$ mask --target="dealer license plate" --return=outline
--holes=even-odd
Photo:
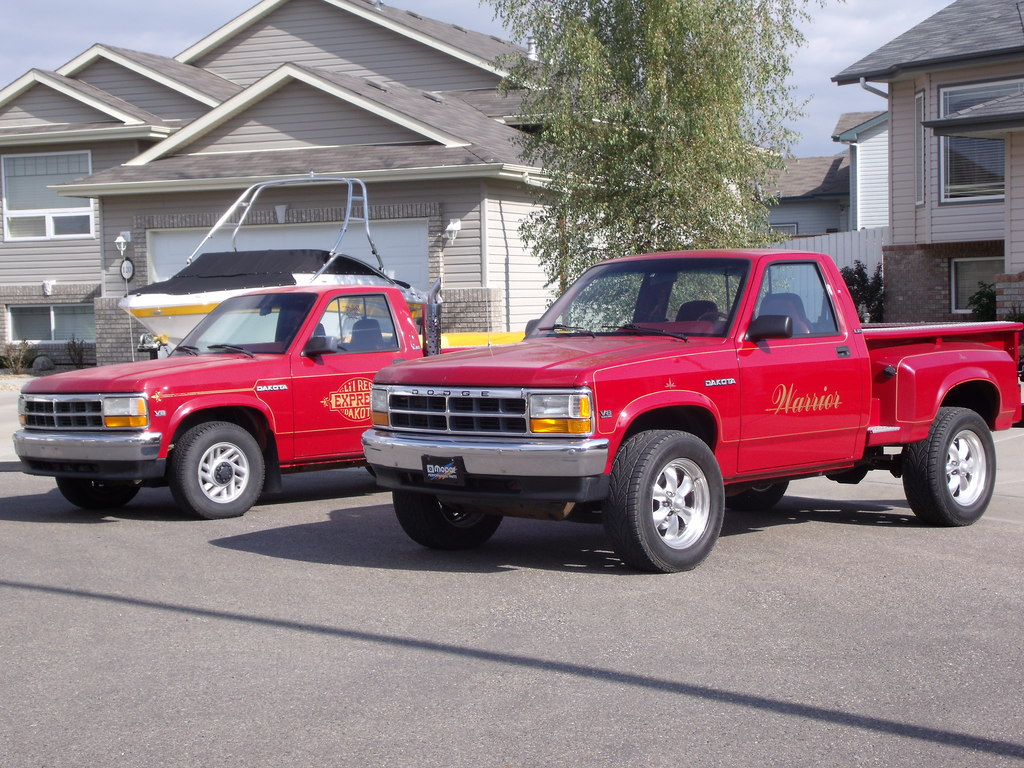
[[[425,480],[429,483],[444,485],[465,485],[466,470],[463,459],[459,456],[451,457],[442,457],[423,455],[422,463]]]

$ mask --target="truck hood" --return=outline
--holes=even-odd
[[[201,381],[204,389],[216,387],[218,382],[254,381],[265,376],[282,377],[282,371],[288,371],[288,360],[281,356],[258,356],[254,358],[236,354],[220,354],[192,357],[183,355],[166,358],[83,369],[36,378],[21,388],[24,394],[121,393],[151,392],[170,386],[176,388]]]
[[[554,387],[581,386],[589,384],[594,371],[609,367],[652,360],[662,357],[676,357],[723,346],[730,340],[719,338],[691,337],[688,342],[681,339],[641,336],[539,338],[515,344],[466,350],[415,360],[381,370],[375,381],[384,384],[446,386],[550,386]]]

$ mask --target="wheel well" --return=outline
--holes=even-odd
[[[947,393],[941,404],[944,407],[960,407],[976,411],[989,426],[993,427],[999,411],[998,398],[998,391],[991,383],[983,381],[971,381],[956,386]]]
[[[650,430],[668,429],[691,433],[701,439],[713,450],[717,442],[718,432],[716,423],[712,415],[702,407],[680,406],[649,411],[638,416],[629,426],[623,438],[623,443],[637,433]]]
[[[233,423],[249,432],[255,438],[266,458],[276,457],[276,442],[264,415],[252,408],[227,406],[200,410],[190,414],[179,424],[175,434],[175,443],[180,439],[182,435],[197,424],[215,421],[221,421]]]

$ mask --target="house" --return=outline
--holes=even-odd
[[[958,0],[831,78],[840,85],[879,83],[888,87],[891,245],[885,248],[886,318],[896,321],[968,319],[968,301],[983,282],[996,284],[1001,315],[1024,305],[1024,30],[1015,0]]]
[[[832,140],[848,145],[849,157],[849,230],[888,226],[888,112],[848,112],[841,115],[833,131]]]
[[[524,164],[518,152],[514,102],[498,95],[502,57],[525,55],[523,49],[498,39],[368,0],[264,0],[172,59],[97,45],[53,72],[32,71],[0,91],[0,153],[3,165],[3,241],[0,246],[0,339],[53,341],[94,336],[99,364],[129,359],[141,329],[116,304],[129,288],[165,278],[179,269],[203,235],[244,188],[259,181],[316,173],[357,177],[366,182],[374,239],[389,272],[422,288],[441,278],[444,287],[446,325],[453,330],[519,330],[550,301],[542,270],[520,241],[519,224],[534,208],[532,188],[541,178],[541,170]],[[343,201],[335,188],[319,185],[272,189],[249,217],[259,243],[328,248],[335,240]],[[129,284],[119,270],[125,258],[135,266]]]
[[[769,223],[773,229],[793,237],[837,232],[849,230],[850,178],[848,156],[846,152],[831,156],[787,159],[784,169],[779,173],[775,191],[776,201],[769,209]]]

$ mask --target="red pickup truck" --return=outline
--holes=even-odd
[[[525,341],[501,348],[470,350],[381,369],[371,393],[372,428],[362,437],[366,456],[381,485],[392,490],[397,519],[410,538],[430,548],[455,549],[479,546],[493,534],[504,515],[600,521],[622,561],[642,571],[669,572],[692,569],[710,553],[719,535],[725,509],[768,509],[782,498],[791,479],[822,475],[847,484],[859,482],[870,469],[885,469],[902,478],[910,509],[927,524],[968,525],[983,515],[992,494],[996,467],[991,431],[1009,428],[1022,414],[1017,365],[1020,324],[1006,322],[862,327],[844,282],[829,256],[773,251],[708,251],[657,254],[617,259],[591,268],[529,329]]]
[[[64,498],[83,508],[112,508],[128,503],[142,486],[169,485],[177,505],[207,519],[242,515],[263,491],[279,488],[281,473],[363,464],[360,436],[369,424],[369,389],[378,369],[425,353],[418,325],[398,288],[386,286],[305,285],[254,292],[227,299],[201,321],[166,358],[64,373],[36,379],[24,386],[18,405],[22,428],[13,437],[25,473],[54,477]]]

